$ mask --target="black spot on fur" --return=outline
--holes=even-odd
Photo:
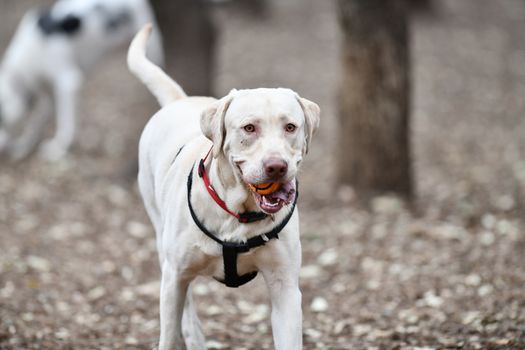
[[[44,11],[46,12],[41,13],[38,19],[38,25],[40,29],[44,34],[49,35],[54,31],[54,26],[55,28],[54,22],[51,18],[50,13],[49,11]]]
[[[60,23],[59,25],[62,31],[67,34],[71,34],[75,33],[80,29],[81,25],[81,19],[77,17],[72,15],[68,15],[63,19],[58,23]]]
[[[81,19],[77,16],[73,15],[68,15],[62,18],[56,19],[52,18],[51,14],[49,10],[48,10],[41,13],[38,19],[38,26],[42,32],[46,35],[51,35],[60,34],[64,35],[71,36],[77,33],[81,28],[82,23]]]

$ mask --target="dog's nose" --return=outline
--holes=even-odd
[[[278,158],[270,158],[264,161],[264,166],[265,172],[268,177],[272,179],[277,179],[282,177],[286,175],[288,167],[288,166],[287,162],[282,159]]]

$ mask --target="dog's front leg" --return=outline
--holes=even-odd
[[[78,92],[82,81],[82,75],[80,71],[74,68],[70,68],[64,72],[61,72],[53,83],[54,94],[56,107],[56,131],[54,137],[43,142],[40,148],[40,153],[42,157],[48,160],[55,160],[59,159],[65,155],[72,143],[74,138],[76,123],[76,104]]]
[[[165,259],[162,268],[162,274],[160,298],[160,333],[159,350],[186,350],[186,346],[183,338],[182,329],[182,319],[186,296],[188,288],[189,282],[182,279],[180,271]]]
[[[302,349],[302,315],[301,302],[302,296],[299,287],[299,275],[285,269],[281,270],[262,271],[270,295],[272,307],[271,319],[275,350],[297,350]]]
[[[194,306],[192,292],[191,287],[190,287],[187,294],[185,307],[183,314],[182,327],[184,336],[187,346],[188,350],[206,350],[205,338],[203,333],[201,324]]]
[[[45,125],[49,118],[52,108],[52,103],[49,96],[46,94],[42,94],[37,101],[34,112],[28,124],[25,128],[21,136],[9,146],[9,157],[13,160],[20,160],[28,156],[35,148],[41,137],[42,132],[45,130]]]

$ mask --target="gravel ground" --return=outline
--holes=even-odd
[[[418,196],[412,208],[393,196],[376,197],[369,205],[362,205],[350,188],[332,185],[334,135],[337,128],[334,101],[336,91],[339,36],[333,2],[310,0],[272,1],[268,16],[261,20],[232,14],[226,7],[214,13],[222,32],[218,62],[217,95],[223,94],[233,87],[287,86],[320,103],[323,111],[322,127],[302,172],[301,222],[304,257],[302,275],[305,349],[525,349],[525,241],[523,216],[525,195],[524,124],[525,66],[525,4],[518,0],[441,0],[432,14],[416,18],[413,24],[414,91],[412,132]],[[33,158],[18,164],[0,163],[0,349],[152,349],[158,338],[158,287],[159,275],[154,236],[134,184],[122,179],[135,154],[136,140],[144,123],[156,107],[153,101],[125,70],[122,51],[106,62],[90,77],[82,95],[79,139],[70,157],[52,165]],[[197,280],[194,290],[210,349],[272,349],[269,301],[261,278],[237,290],[226,289],[215,281]],[[32,1],[6,0],[0,4],[0,40],[6,43],[21,12]]]

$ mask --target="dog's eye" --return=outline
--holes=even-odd
[[[255,132],[255,126],[253,124],[249,124],[243,127],[243,128],[247,133],[251,133]]]
[[[296,129],[297,128],[296,125],[292,124],[293,123],[288,123],[285,128],[286,132],[293,133]]]

